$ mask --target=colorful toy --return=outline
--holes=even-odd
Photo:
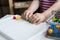
[[[51,19],[55,22],[57,22],[57,19],[54,17]]]
[[[13,16],[13,19],[16,20],[20,20],[22,18],[19,16]]]
[[[57,34],[58,33],[58,29],[56,27],[54,30],[54,34]]]
[[[60,25],[56,25],[56,28],[60,29]]]
[[[25,20],[29,22],[31,19],[32,18],[28,18]]]
[[[13,16],[13,19],[16,19],[16,16]]]
[[[54,29],[56,25],[54,24],[50,24],[50,28]]]
[[[53,33],[53,29],[49,28],[48,31],[49,34],[52,34]]]
[[[59,18],[57,15],[55,16],[51,19],[55,22],[56,22],[60,19]]]
[[[58,21],[59,18],[58,15],[55,15],[55,17]]]
[[[48,28],[47,34],[48,36],[52,36],[52,37],[59,37],[60,34],[59,34],[60,33],[60,25],[50,24],[51,26]],[[59,34],[59,35],[58,35]]]
[[[53,23],[51,23],[50,22],[49,27],[47,31],[47,36],[51,37],[60,38],[60,16],[56,15],[53,17],[51,18],[53,19],[51,19]]]
[[[22,19],[18,16],[17,15],[16,20],[19,20]]]

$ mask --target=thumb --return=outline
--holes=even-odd
[[[29,13],[29,18],[32,17],[33,13]]]

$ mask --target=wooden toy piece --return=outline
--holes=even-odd
[[[16,19],[16,16],[13,16],[13,19]]]
[[[49,28],[48,31],[49,34],[52,34],[53,33],[53,29]]]
[[[17,15],[16,20],[20,20],[21,18],[22,17],[18,16]]]
[[[56,29],[57,27],[59,30],[60,26],[60,25],[56,25]]]
[[[25,20],[29,22],[31,19],[32,18],[28,18]]]

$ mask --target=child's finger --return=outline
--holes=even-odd
[[[31,21],[31,23],[34,23],[36,19],[37,18],[33,18]]]
[[[30,23],[33,23],[33,20],[35,19],[31,18]]]
[[[40,19],[35,23],[38,24],[42,23],[42,20]]]
[[[25,20],[26,18],[26,14],[27,12],[25,10],[24,15]]]
[[[28,18],[29,12],[25,12],[24,17],[25,15],[25,19],[27,19]]]
[[[24,14],[23,13],[22,15],[21,15],[24,20],[25,18]]]
[[[29,12],[27,12],[26,14],[25,12],[25,17],[28,18]]]
[[[40,18],[36,23],[37,25],[41,23],[43,21],[40,21]]]
[[[28,16],[28,12],[25,12],[25,18],[29,17]]]
[[[39,19],[37,15],[35,13],[33,23],[37,23],[35,22],[39,20]]]
[[[34,21],[35,24],[37,22],[41,19],[38,18],[37,17]]]
[[[23,14],[21,16],[24,20],[24,14]]]
[[[33,13],[29,13],[28,17],[30,17],[28,18],[32,17]]]
[[[37,16],[33,15],[31,21],[29,22],[33,23],[34,21],[35,19],[36,21],[36,17]]]

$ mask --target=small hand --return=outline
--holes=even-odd
[[[31,17],[31,21],[29,22],[38,24],[42,22],[46,19],[44,15],[45,14],[36,13]]]
[[[27,10],[23,13],[25,14],[22,14],[22,18],[25,19],[26,19],[32,16],[33,14],[31,11]]]

